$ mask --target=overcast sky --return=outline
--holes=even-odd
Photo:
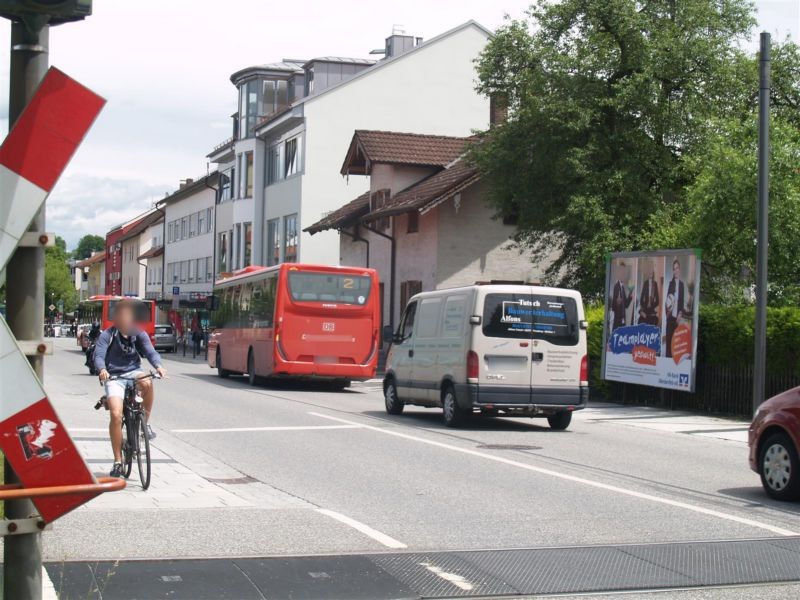
[[[369,50],[380,47],[394,25],[401,25],[407,33],[428,39],[472,18],[492,30],[502,23],[505,14],[521,17],[530,0],[406,0],[399,2],[336,0],[296,0],[292,2],[268,2],[264,0],[94,0],[94,15],[83,22],[52,28],[50,62],[104,96],[109,102],[48,201],[47,228],[66,238],[70,249],[84,233],[104,234],[110,227],[147,209],[154,200],[175,189],[181,179],[206,173],[206,153],[231,134],[230,115],[236,109],[236,94],[228,76],[244,66],[290,58],[308,58],[325,55],[368,57]],[[800,38],[800,0],[759,0],[763,26],[782,37],[787,33]],[[0,25],[0,131],[5,135],[7,119],[9,24]]]

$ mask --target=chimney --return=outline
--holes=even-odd
[[[384,58],[389,58],[400,55],[415,48],[423,42],[423,38],[406,35],[401,26],[394,25],[392,35],[386,38],[385,43]],[[378,53],[376,50],[372,53]]]
[[[503,123],[507,120],[508,112],[508,99],[506,94],[498,92],[494,92],[490,97],[490,128],[492,128]]]
[[[180,181],[179,185],[179,189],[182,189],[194,183],[194,181],[192,178],[188,178]]]

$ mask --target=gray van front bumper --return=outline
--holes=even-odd
[[[468,384],[455,385],[456,396],[459,404],[464,409],[490,406],[494,408],[524,409],[531,412],[551,412],[569,407],[573,410],[578,410],[586,407],[589,397],[589,388],[585,386],[567,387],[534,387]]]

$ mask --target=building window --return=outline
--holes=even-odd
[[[196,260],[188,260],[188,283],[194,283],[196,276]]]
[[[212,261],[212,257],[208,257],[205,259],[206,277],[206,281],[213,283],[213,276],[212,267],[213,269]]]
[[[197,214],[197,228],[196,235],[200,235],[206,233],[205,226],[206,211],[199,211]]]
[[[181,226],[180,239],[182,240],[187,238],[188,236],[188,217],[183,217],[181,220]]]
[[[189,216],[189,237],[193,237],[193,236],[197,235],[198,227],[197,225],[198,217],[197,213],[194,213]]]
[[[409,299],[422,291],[422,285],[421,281],[415,280],[410,280],[401,283],[400,290],[400,306],[404,308],[407,304]]]
[[[252,265],[252,223],[244,223],[244,267]]]
[[[248,198],[252,197],[253,189],[253,152],[245,152],[239,156],[239,170],[240,174],[239,191],[239,198]]]
[[[390,197],[390,189],[381,189],[372,193],[370,197],[370,212],[373,212],[382,208],[385,206]],[[375,227],[380,231],[388,229],[390,225],[390,217],[385,216],[379,218],[375,223]]]
[[[213,221],[213,209],[210,207],[206,209],[206,215],[205,220],[206,226],[205,233],[209,233],[212,231]]]
[[[235,234],[232,243],[234,247],[234,252],[235,258],[233,262],[234,269],[238,269],[241,268],[241,257],[242,237],[241,224],[235,224]]]
[[[223,202],[231,200],[233,197],[232,190],[233,182],[232,184],[233,170],[232,168],[221,173],[220,176],[219,202]]]
[[[279,231],[280,219],[272,219],[267,221],[267,266],[272,266],[278,264],[280,261],[280,248]]]
[[[288,178],[289,177],[296,174],[300,171],[300,136],[293,137],[285,142],[284,157],[284,177]]]
[[[267,157],[268,163],[267,167],[268,175],[268,184],[271,184],[281,180],[283,176],[283,144],[275,144],[269,148]]]
[[[229,241],[227,232],[223,232],[218,235],[219,240],[218,243],[218,272],[228,272],[229,242]]]
[[[407,233],[415,233],[419,231],[419,211],[413,211],[407,214]]]
[[[297,251],[298,247],[297,230],[297,214],[285,216],[284,219],[284,256],[283,261],[288,263],[297,262]]]
[[[188,275],[188,266],[187,261],[182,261],[178,264],[180,264],[180,283],[186,283]]]
[[[168,233],[167,238],[170,243],[174,241],[173,236],[173,223],[170,222],[168,225]]]

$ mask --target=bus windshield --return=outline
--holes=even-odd
[[[371,286],[371,280],[369,276],[349,274],[319,273],[304,271],[294,271],[289,273],[288,278],[290,295],[295,302],[325,302],[347,304],[364,305],[369,297]]]

